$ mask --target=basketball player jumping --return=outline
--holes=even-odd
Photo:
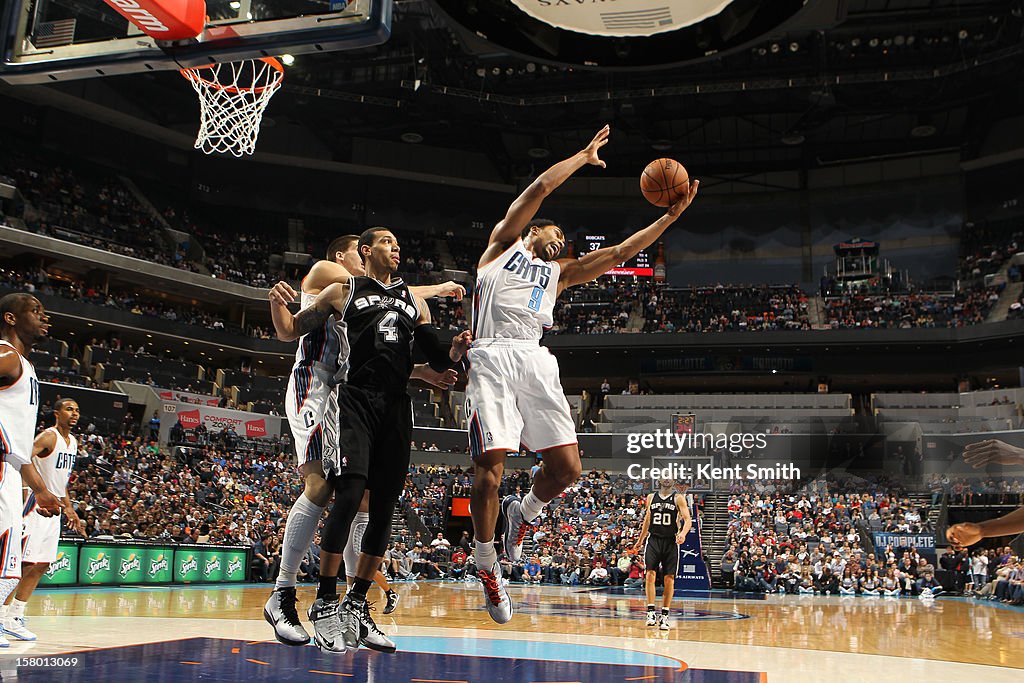
[[[454,337],[450,350],[441,346],[424,300],[414,295],[400,279],[392,277],[400,262],[398,239],[386,228],[370,228],[360,236],[357,247],[365,265],[366,277],[352,276],[328,286],[291,321],[295,329],[278,335],[286,341],[324,327],[332,317],[345,321],[350,349],[347,381],[336,386],[339,424],[337,448],[324,456],[323,467],[336,497],[323,534],[323,550],[340,552],[366,489],[370,489],[369,515],[352,586],[340,607],[343,637],[335,639],[332,631],[321,636],[317,622],[329,622],[339,612],[336,588],[337,576],[321,574],[318,597],[310,612],[320,650],[338,653],[361,644],[379,651],[394,652],[395,646],[371,619],[365,595],[380,564],[389,538],[392,512],[404,485],[410,459],[411,400],[405,390],[413,369],[412,348],[414,343],[426,356],[432,369],[440,374],[449,371],[469,346],[468,331]]]
[[[286,412],[293,437],[300,471],[304,479],[304,490],[291,509],[286,522],[281,552],[281,564],[275,588],[265,606],[264,617],[274,628],[277,641],[289,645],[306,645],[310,640],[297,615],[295,588],[299,566],[312,540],[332,492],[323,472],[322,461],[337,445],[337,411],[335,386],[347,368],[348,346],[343,320],[328,321],[301,337],[289,381],[286,398]],[[351,274],[362,275],[364,271],[357,247],[359,236],[345,235],[332,241],[327,250],[327,259],[316,263],[301,283],[301,306],[307,308],[321,291],[334,282],[346,282]],[[286,323],[290,326],[293,319],[286,306],[296,295],[286,283],[280,283],[269,292],[272,319],[280,337]],[[448,282],[435,286],[412,288],[421,297],[450,296],[461,299],[465,289],[454,283]],[[454,375],[441,375],[424,366],[417,366],[412,376],[443,387],[454,382]],[[342,559],[340,554],[321,551],[321,574],[337,576]],[[397,601],[388,594],[388,604],[392,611]]]
[[[660,630],[670,630],[669,612],[674,592],[674,578],[678,568],[679,547],[684,541],[692,526],[692,519],[685,495],[674,490],[675,482],[671,479],[660,479],[658,491],[647,495],[647,509],[634,551],[638,553],[647,541],[644,555],[645,567],[645,585],[647,601],[647,626],[659,626]],[[661,615],[659,620],[656,613],[656,579],[659,568],[665,574]]]
[[[504,549],[512,561],[519,561],[528,526],[550,502],[579,477],[581,465],[575,429],[560,383],[557,360],[539,342],[544,330],[551,325],[555,300],[565,288],[591,281],[653,244],[692,202],[700,182],[692,182],[685,197],[669,208],[661,218],[617,245],[597,250],[579,259],[557,259],[565,244],[564,232],[551,220],[534,218],[544,199],[584,165],[605,166],[598,153],[608,141],[610,129],[606,125],[582,151],[544,171],[512,204],[491,233],[488,245],[479,261],[474,305],[473,344],[468,354],[469,368],[466,404],[470,445],[475,468],[470,507],[475,531],[475,557],[491,618],[500,624],[510,621],[514,609],[502,582],[501,569],[493,543],[499,509],[498,492],[508,451],[517,452],[521,442],[530,450],[543,453],[543,463],[523,501],[512,495],[501,502],[500,511],[505,519]]]
[[[22,640],[35,641],[37,636],[24,626],[24,613],[27,602],[51,563],[56,559],[61,527],[60,515],[42,516],[36,508],[36,497],[31,493],[24,505],[23,567],[22,576],[16,590],[8,599],[2,624],[3,632]],[[68,521],[68,526],[84,537],[85,533],[84,525],[75,512],[67,493],[67,485],[77,457],[78,449],[77,438],[70,433],[80,418],[79,406],[73,399],[63,398],[57,401],[54,408],[55,426],[42,431],[36,436],[33,446],[32,461],[48,490],[59,499]]]
[[[17,585],[21,577],[23,517],[22,480],[31,488],[40,515],[47,517],[59,513],[61,505],[56,496],[49,492],[31,460],[39,399],[39,385],[33,366],[26,358],[32,346],[47,335],[48,319],[40,301],[27,293],[13,293],[0,298],[0,442],[0,566],[0,603],[4,602]],[[5,637],[0,634],[0,647],[10,646]]]

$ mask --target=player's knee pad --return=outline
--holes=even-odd
[[[340,554],[347,540],[352,522],[358,509],[366,484],[366,478],[360,475],[344,475],[340,477],[332,477],[335,499],[327,520],[322,538],[321,548],[326,552]]]
[[[383,556],[386,550],[391,531],[392,521],[392,513],[398,498],[398,494],[386,494],[374,490],[370,496],[369,519],[362,539],[361,552],[371,556]]]

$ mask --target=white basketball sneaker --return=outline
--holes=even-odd
[[[2,632],[0,632],[0,648],[8,648],[10,645],[9,641],[6,638]]]
[[[23,641],[33,641],[37,640],[37,635],[25,628],[24,617],[14,617],[8,616],[3,621],[2,628],[3,632]]]
[[[662,613],[659,620],[659,630],[665,631],[669,630],[671,626],[670,622],[670,618],[668,614]]]
[[[287,587],[274,590],[265,605],[264,614],[265,620],[273,626],[276,639],[283,644],[295,646],[301,646],[309,643],[310,637],[301,624],[296,610],[296,591],[294,587]]]
[[[314,642],[321,652],[337,654],[343,654],[348,651],[343,636],[343,631],[339,611],[339,601],[337,595],[330,595],[327,599],[317,598],[308,610],[308,616],[314,631]]]
[[[653,609],[648,609],[646,619],[646,626],[653,626],[657,625],[657,612]]]
[[[504,551],[511,562],[517,562],[522,559],[523,543],[530,526],[523,518],[520,498],[515,495],[509,495],[502,501],[501,512],[504,522]]]
[[[486,599],[486,607],[491,618],[498,624],[505,624],[513,617],[513,605],[502,580],[502,570],[499,562],[495,561],[489,571],[478,568],[477,575],[483,587]]]

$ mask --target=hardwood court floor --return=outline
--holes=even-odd
[[[395,585],[403,599],[393,616],[376,615],[379,626],[397,641],[400,652],[393,656],[361,651],[358,655],[328,656],[311,647],[293,648],[277,644],[261,612],[271,586],[59,589],[38,592],[29,606],[29,627],[40,636],[36,643],[16,642],[0,658],[0,675],[9,680],[13,655],[80,654],[78,667],[45,670],[20,667],[18,681],[96,680],[101,670],[121,681],[164,679],[233,681],[276,680],[415,681],[464,681],[468,683],[602,681],[830,681],[863,681],[867,675],[898,676],[901,681],[1020,680],[1024,663],[1024,610],[955,598],[937,600],[776,596],[749,599],[722,594],[674,601],[673,628],[666,633],[644,626],[644,600],[638,592],[609,589],[510,586],[517,612],[509,625],[497,626],[487,617],[479,584],[424,582]],[[300,615],[313,600],[312,587],[299,588]]]

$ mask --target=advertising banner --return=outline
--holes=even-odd
[[[160,399],[167,402],[171,401],[180,403],[184,403],[217,407],[220,401],[217,397],[177,390],[158,388],[154,389]]]
[[[711,589],[710,573],[702,554],[702,547],[700,533],[700,521],[695,504],[690,502],[692,526],[685,539],[684,543],[679,546],[679,563],[676,576],[675,588],[693,591],[707,591]],[[687,496],[688,502],[691,496]]]
[[[40,580],[40,585],[71,585],[77,583],[79,548],[78,543],[62,543],[58,545],[56,559],[50,565]]]
[[[919,554],[927,559],[934,566],[936,562],[937,556],[935,544],[935,536],[931,534],[916,534],[902,533],[876,532],[872,534],[875,547],[876,557],[883,558],[887,547],[891,546],[898,559],[902,557],[903,551],[910,548],[916,548]]]
[[[85,544],[79,551],[78,573],[80,583],[107,585],[167,583],[171,581],[171,569],[170,564],[173,551],[170,546],[153,546],[106,544]]]
[[[281,435],[283,418],[261,414],[196,404],[164,401],[160,417],[161,421],[159,439],[161,444],[168,443],[171,430],[179,420],[184,430],[193,430],[203,423],[211,436],[220,433],[225,427],[232,427],[240,438],[273,438]]]
[[[208,549],[196,547],[186,547],[175,550],[174,581],[183,583],[204,582],[241,582],[246,580],[248,569],[247,554],[244,549]]]

